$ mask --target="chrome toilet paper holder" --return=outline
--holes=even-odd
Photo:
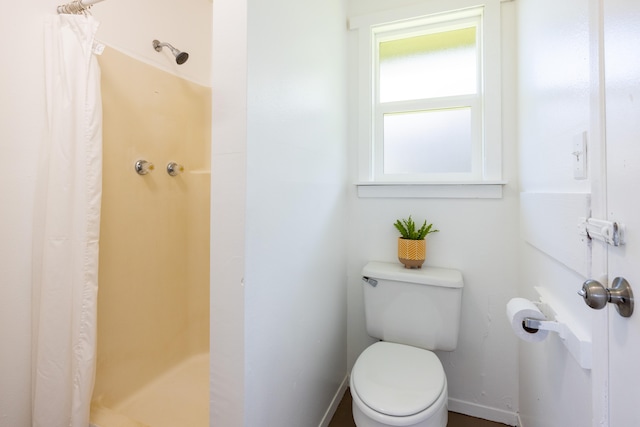
[[[544,320],[527,317],[528,318],[523,319],[522,323],[524,330],[530,333],[535,333],[541,330],[545,330],[554,332],[558,333],[563,338],[564,330],[564,325],[560,324],[559,322],[555,321]]]
[[[525,331],[534,334],[541,330],[559,333],[560,338],[564,338],[567,326],[557,320],[555,311],[547,304],[542,301],[531,301],[538,309],[545,318],[525,317],[522,321],[522,326]]]

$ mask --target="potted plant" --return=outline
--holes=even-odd
[[[420,228],[416,228],[416,225],[410,215],[407,219],[397,220],[394,224],[395,228],[399,231],[401,235],[398,239],[398,260],[407,268],[421,268],[426,258],[426,236],[431,233],[440,231],[433,228],[433,224],[428,224],[426,219]]]

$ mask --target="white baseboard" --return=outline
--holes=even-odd
[[[516,412],[512,412],[464,401],[456,399],[449,398],[448,403],[448,410],[454,412],[478,418],[501,423],[511,426],[522,426],[520,422],[519,416]]]
[[[347,375],[342,382],[339,387],[335,394],[329,407],[325,413],[319,427],[328,427],[329,424],[338,407],[347,388],[349,383],[349,376]]]

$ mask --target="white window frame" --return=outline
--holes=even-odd
[[[416,185],[429,186],[427,193],[435,191],[438,198],[455,186],[454,197],[501,197],[502,185],[501,100],[500,0],[434,0],[421,4],[349,19],[349,29],[358,31],[358,113],[359,117],[358,134],[358,176],[359,194],[368,198],[376,187],[386,187],[381,191],[386,198],[396,190],[389,190],[389,186],[403,187],[411,186],[409,191],[396,192],[397,197],[420,197]],[[479,84],[479,94],[478,101],[482,117],[472,113],[472,120],[482,120],[479,147],[472,155],[475,160],[473,174],[443,174],[390,176],[382,174],[381,157],[381,138],[376,137],[380,132],[381,115],[388,106],[377,106],[377,65],[373,63],[377,58],[377,36],[382,28],[385,35],[395,30],[400,31],[419,26],[423,27],[458,19],[465,19],[478,14],[480,9],[482,21],[478,35],[478,51],[481,56],[479,63],[482,80]],[[476,189],[465,188],[465,186],[476,186],[481,193]]]

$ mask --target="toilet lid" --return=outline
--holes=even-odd
[[[400,344],[384,342],[378,342],[367,348],[358,358],[352,371],[353,386],[357,394],[364,403],[377,412],[392,416],[409,416],[420,412],[426,409],[434,403],[444,390],[445,384],[445,374],[442,366],[436,355],[430,351]]]

